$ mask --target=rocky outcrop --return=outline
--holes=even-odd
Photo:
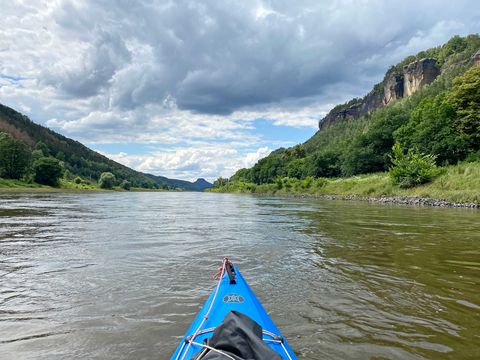
[[[479,66],[480,64],[480,50],[476,52],[472,57],[472,61],[474,66]]]
[[[319,122],[319,128],[321,129],[329,126],[329,125],[338,121],[344,120],[355,119],[367,114],[383,105],[383,90],[374,89],[362,99],[359,99],[353,103],[351,102],[346,106],[341,107],[333,109],[328,115]]]
[[[441,73],[434,58],[425,58],[415,61],[407,65],[400,71],[389,71],[381,82],[368,94],[364,98],[352,101],[344,105],[335,107],[319,122],[319,128],[323,129],[327,127],[331,124],[341,120],[355,119],[368,114],[397,100],[411,95],[423,86],[432,82]],[[480,64],[480,53],[478,53],[478,61]]]
[[[415,92],[423,86],[432,82],[440,73],[440,71],[436,63],[436,60],[432,58],[425,58],[420,60],[415,61],[405,66],[403,70],[404,76],[404,88],[403,93],[405,97],[409,96]]]
[[[383,105],[387,105],[392,102],[403,97],[404,91],[404,73],[393,72],[386,76],[384,80],[384,90]]]

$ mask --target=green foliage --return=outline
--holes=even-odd
[[[444,199],[449,201],[480,204],[480,162],[462,163],[445,167],[438,176],[428,183],[419,186],[408,188],[402,188],[393,184],[389,174],[385,172],[335,179],[317,178],[312,179],[309,186],[303,185],[308,179],[301,180],[288,178],[277,178],[274,183],[260,185],[243,182],[230,182],[224,187],[211,189],[208,191],[221,192],[230,192],[280,194],[287,193],[311,194],[315,196],[329,195],[346,196],[350,199],[352,195],[363,197],[381,197],[385,196],[410,197],[424,197],[435,199]],[[286,185],[288,182],[288,190]]]
[[[347,176],[351,176],[357,174],[368,173],[387,170],[389,164],[388,155],[394,143],[393,132],[408,120],[408,109],[406,104],[398,103],[386,108],[375,111],[369,118],[369,123],[362,132],[353,135],[350,142],[345,145],[343,152],[343,161],[341,165],[342,175]]]
[[[62,175],[64,171],[60,161],[54,158],[50,157],[42,157],[42,158],[35,160],[33,164],[34,179],[36,183],[53,186],[57,186]]]
[[[308,170],[307,171],[310,176],[319,177],[336,177],[341,175],[341,160],[340,156],[336,151],[327,149],[315,152],[310,158],[307,166]]]
[[[42,156],[47,157],[50,155],[50,150],[48,146],[42,141],[38,141],[35,146],[34,150],[40,151],[42,154]]]
[[[300,179],[304,178],[306,175],[306,164],[305,159],[301,158],[303,159],[296,159],[289,162],[286,166],[286,174],[288,177]]]
[[[213,186],[214,187],[218,188],[226,185],[229,181],[229,179],[220,177],[214,181]]]
[[[45,155],[42,150],[33,150],[31,154],[32,156],[33,161],[34,161],[40,158],[45,156]]]
[[[275,154],[262,159],[257,162],[252,169],[252,174],[251,178],[253,182],[259,184],[268,183],[272,181],[276,178],[280,176],[285,176],[286,172],[285,166],[287,162],[286,157],[283,150],[281,153]]]
[[[393,166],[389,169],[389,174],[392,179],[394,184],[398,185],[402,188],[408,188],[431,181],[439,172],[435,163],[436,156],[429,154],[422,154],[416,148],[411,149],[410,148],[406,154],[399,143],[395,143],[392,149],[393,153],[391,159]]]
[[[5,133],[0,133],[0,177],[12,179],[19,179],[26,174],[28,168],[30,163],[31,155],[27,147],[23,142],[15,140],[13,137]]]
[[[66,169],[67,169],[75,176],[79,176],[90,181],[97,181],[103,172],[111,172],[119,179],[125,179],[129,181],[133,187],[140,187],[152,189],[161,187],[165,189],[172,189],[176,188],[194,190],[198,190],[197,185],[181,180],[169,179],[164,177],[141,173],[120,164],[98,153],[91,150],[77,141],[67,138],[47,128],[32,122],[29,118],[6,106],[0,104],[0,122],[6,122],[8,129],[12,129],[11,134],[25,142],[29,147],[34,149],[32,154],[33,160],[52,155],[62,160]]]
[[[63,177],[66,181],[67,179],[67,181],[72,179],[73,177],[72,173],[67,169],[64,172]]]
[[[243,169],[239,169],[230,179],[230,180],[235,181],[242,182],[240,181],[247,182],[251,182],[252,180],[252,171],[251,169],[241,168]]]
[[[463,135],[470,146],[475,150],[480,149],[480,66],[476,66],[465,72],[464,75],[455,79],[453,83],[454,85],[449,95],[449,100],[456,111],[456,118],[454,124],[457,131]]]
[[[74,183],[78,185],[78,184],[82,184],[83,182],[82,178],[78,176],[73,180],[74,182]]]
[[[128,180],[123,180],[120,184],[120,188],[124,190],[129,191],[131,188],[130,182],[126,181]]]
[[[421,153],[437,154],[437,160],[440,164],[451,163],[455,163],[465,158],[468,148],[468,143],[465,136],[458,131],[454,125],[456,116],[456,111],[446,98],[446,92],[443,92],[433,98],[425,98],[411,113],[408,122],[395,131],[394,135],[396,139],[403,147],[408,148],[414,147],[418,148]]]
[[[480,150],[477,151],[473,153],[470,153],[465,160],[465,162],[476,162],[480,163]]]
[[[65,161],[65,154],[61,151],[60,151],[56,153],[55,158],[56,158],[61,161]]]
[[[103,172],[100,177],[99,182],[99,184],[100,188],[105,189],[111,189],[114,187],[116,180],[115,175],[109,172]]]

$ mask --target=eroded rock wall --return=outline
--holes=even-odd
[[[404,67],[403,71],[404,75],[404,84],[403,95],[407,97],[414,93],[423,86],[430,83],[440,74],[440,70],[437,65],[435,59],[431,58],[425,58],[413,62],[408,65]]]
[[[473,66],[479,66],[480,64],[480,50],[472,56]]]
[[[319,123],[319,129],[327,127],[331,124],[341,120],[358,118],[397,100],[411,95],[423,86],[432,82],[440,74],[440,70],[434,58],[424,58],[415,61],[407,65],[400,71],[394,71],[386,74],[381,84],[364,97],[356,102],[352,105],[335,109],[329,112]],[[473,60],[476,63],[480,64],[480,51]]]
[[[384,90],[383,105],[387,105],[392,102],[403,97],[404,91],[404,73],[393,72],[385,77],[384,82]]]

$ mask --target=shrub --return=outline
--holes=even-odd
[[[390,156],[393,166],[389,169],[389,174],[392,179],[394,184],[398,185],[402,188],[408,188],[431,181],[438,173],[438,169],[435,162],[437,156],[429,154],[422,154],[415,148],[411,149],[410,148],[406,154],[398,142],[392,148],[394,154]]]
[[[109,172],[103,172],[100,177],[99,182],[100,187],[103,189],[112,189],[115,184],[115,175]]]
[[[0,133],[0,177],[3,177],[13,179],[19,179],[26,174],[28,168],[30,163],[31,154],[26,145],[22,142],[15,139],[7,133]]]
[[[121,187],[124,191],[125,190],[129,191],[131,187],[130,182],[126,180],[123,180],[120,185],[120,189]]]
[[[226,178],[219,177],[214,181],[213,186],[214,188],[218,188],[224,186],[228,184],[229,180]]]
[[[63,173],[63,168],[61,164],[57,159],[50,157],[43,157],[34,161],[33,165],[34,177],[35,182],[46,185],[54,186],[58,185],[58,180],[62,177]]]
[[[77,184],[81,184],[83,181],[81,177],[77,176],[76,178],[75,176],[74,183]]]

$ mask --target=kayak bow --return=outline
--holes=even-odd
[[[242,359],[238,357],[234,357],[224,353],[220,350],[216,349],[214,345],[210,346],[213,335],[217,336],[216,329],[221,327],[227,315],[234,315],[240,313],[240,317],[244,315],[260,325],[262,332],[263,346],[267,345],[271,349],[282,358],[288,360],[297,360],[292,350],[238,270],[229,260],[225,258],[220,274],[218,284],[196,317],[172,356],[171,360],[197,360],[204,359],[203,355],[212,352],[222,354],[221,359]],[[260,355],[257,359],[264,359]]]

